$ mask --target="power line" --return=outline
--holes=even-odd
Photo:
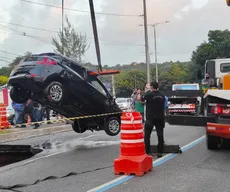
[[[0,22],[1,23],[8,24],[17,26],[27,28],[38,30],[50,32],[58,32],[56,31],[46,29],[40,28],[29,26],[19,24],[13,23],[9,23],[1,21]]]
[[[1,59],[0,60],[0,61],[7,62],[5,63],[9,63],[11,62]]]
[[[43,43],[45,39],[52,39],[49,37],[42,37],[30,35],[25,32],[17,31],[18,30],[9,29],[7,32],[7,29],[1,28],[0,29],[2,29],[8,33],[14,35],[18,35],[27,37],[32,38],[38,40],[43,40]],[[101,39],[98,40],[102,41],[102,43],[113,45],[125,45],[123,44],[127,45],[140,46],[145,46],[141,44],[132,43],[130,42],[114,41],[107,40]],[[15,32],[17,33],[12,33],[8,31],[11,30]],[[89,36],[88,39],[93,39],[92,37],[90,38]]]
[[[123,14],[108,13],[96,12],[94,13],[97,14],[112,16],[121,16],[125,17],[123,16],[130,17],[139,17],[139,15]],[[40,3],[41,2],[36,2],[28,0],[21,0],[21,1],[34,4],[45,6],[50,7],[61,9],[63,8],[60,6],[57,6],[48,4]],[[85,13],[89,13],[89,11],[80,10],[76,9],[68,8],[64,8],[66,10],[72,11]]]
[[[21,55],[10,52],[5,51],[1,50],[0,51],[1,52],[13,55],[17,56],[21,56]]]
[[[0,58],[12,60],[13,59],[8,57],[2,56],[0,56]]]

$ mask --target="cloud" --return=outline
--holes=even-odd
[[[148,23],[151,24],[163,21],[170,20],[170,23],[157,26],[157,46],[159,54],[158,58],[160,62],[171,60],[189,60],[192,52],[200,42],[206,40],[208,30],[213,29],[222,29],[229,28],[226,18],[229,18],[230,14],[229,9],[224,2],[219,1],[195,0],[176,0],[167,2],[160,0],[147,0]],[[145,61],[144,34],[144,29],[138,25],[143,24],[143,18],[138,16],[143,14],[142,0],[98,0],[94,2],[96,12],[113,13],[132,15],[124,17],[97,14],[96,16],[101,49],[102,63],[110,65],[125,64],[135,61],[140,62]],[[61,9],[57,9],[15,0],[16,1],[3,1],[1,7],[4,12],[0,12],[1,16],[0,21],[15,23],[54,31],[58,31],[61,26]],[[51,32],[25,28],[13,25],[7,25],[8,29],[8,37],[0,45],[0,50],[21,54],[27,51],[31,51],[35,53],[53,51],[53,47],[50,42],[51,37],[56,36],[56,32]],[[90,15],[86,12],[79,12],[64,10],[77,31],[86,34],[91,45],[84,59],[95,64],[97,63]],[[88,0],[65,0],[65,7],[89,11]],[[61,6],[60,0],[35,0],[33,1]],[[153,29],[149,27],[149,36],[150,52],[154,52],[153,41]],[[0,40],[4,39],[4,33],[0,31]],[[11,55],[0,54],[0,56],[14,57]],[[21,36],[24,31],[29,36]],[[5,24],[0,22],[0,28]]]

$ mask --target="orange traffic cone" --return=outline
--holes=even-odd
[[[143,129],[142,117],[140,113],[138,112],[125,112],[122,114],[121,121],[121,135],[120,156],[116,159],[114,161],[114,173],[117,174],[122,174],[129,175],[134,174],[137,176],[141,176],[148,172],[152,170],[152,156],[148,156],[145,152],[144,136]]]
[[[4,129],[9,128],[11,127],[10,123],[8,121],[7,115],[6,108],[5,104],[0,104],[0,129]]]

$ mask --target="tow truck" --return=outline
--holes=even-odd
[[[216,149],[223,147],[230,146],[230,141],[229,143],[230,135],[230,58],[226,58],[224,59],[217,59],[207,60],[205,64],[205,68],[204,72],[210,74],[210,77],[214,79],[216,86],[208,88],[206,87],[202,87],[202,90],[189,92],[185,90],[180,90],[179,95],[189,96],[191,94],[200,95],[202,96],[201,103],[201,109],[199,114],[195,116],[183,115],[178,115],[168,114],[167,119],[168,123],[172,125],[197,126],[206,126],[206,140],[207,148],[211,150]]]
[[[185,96],[179,95],[181,96],[176,96],[172,93],[175,93],[175,91],[184,90],[200,90],[200,87],[198,83],[188,84],[176,84],[178,83],[174,84],[173,83],[171,95],[169,97],[168,95],[168,113],[171,114],[187,114],[194,115],[198,113],[199,111],[201,101],[201,97],[191,95]],[[169,95],[169,93],[167,94]]]

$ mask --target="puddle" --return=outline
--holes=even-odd
[[[38,148],[34,148],[29,145],[0,145],[0,167],[1,167],[14,163],[28,159],[39,153],[40,153],[44,150]]]

